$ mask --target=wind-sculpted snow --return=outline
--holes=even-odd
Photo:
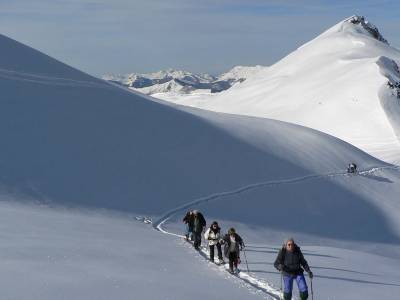
[[[157,95],[157,97],[176,103],[214,111],[270,118],[302,125],[333,135],[358,147],[380,159],[393,163],[400,162],[400,143],[398,137],[398,127],[395,120],[400,118],[398,110],[393,107],[398,99],[394,98],[382,106],[380,87],[388,87],[388,78],[383,73],[391,72],[392,64],[400,65],[400,52],[388,44],[377,28],[369,23],[365,18],[354,16],[339,23],[296,50],[275,64],[248,78],[245,82],[217,95]],[[384,56],[393,63],[377,66]],[[394,90],[396,79],[391,89]]]

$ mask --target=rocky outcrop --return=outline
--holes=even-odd
[[[364,29],[373,37],[378,40],[386,44],[389,44],[387,40],[381,35],[377,27],[366,20],[364,16],[353,16],[349,21],[353,24],[358,25],[358,24]]]

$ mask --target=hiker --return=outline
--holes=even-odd
[[[357,165],[355,163],[351,163],[348,165],[347,172],[350,173],[356,173],[357,171]]]
[[[193,231],[194,215],[192,210],[188,211],[183,219],[183,221],[186,225],[186,230],[185,239],[188,240],[193,240]]]
[[[308,297],[308,289],[305,278],[303,274],[304,270],[308,273],[310,278],[313,279],[313,274],[310,269],[309,266],[302,253],[299,246],[297,246],[292,238],[289,238],[285,243],[282,248],[279,252],[277,257],[274,263],[275,268],[281,272],[283,277],[284,285],[284,299],[288,300],[292,299],[293,281],[295,279],[299,290],[301,300],[306,300]]]
[[[214,221],[211,225],[206,231],[204,235],[206,241],[207,240],[208,241],[210,252],[210,261],[214,263],[214,255],[215,245],[217,248],[219,262],[219,264],[223,264],[224,262],[222,255],[221,242],[220,244],[221,235],[220,233],[221,229],[216,221]]]
[[[244,249],[244,244],[242,239],[236,232],[234,228],[230,228],[227,235],[225,235],[223,239],[224,243],[224,252],[225,256],[229,259],[229,272],[232,273],[237,273],[238,271],[238,267],[237,267],[240,262],[240,250]]]
[[[194,217],[193,218],[193,234],[194,240],[193,245],[196,250],[199,250],[201,245],[201,239],[202,241],[201,235],[206,225],[206,222],[204,217],[199,211],[195,210],[193,212]]]

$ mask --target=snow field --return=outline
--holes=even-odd
[[[179,300],[195,294],[194,299],[259,299],[268,296],[261,286],[265,282],[276,291],[279,281],[270,263],[283,239],[292,235],[303,245],[311,265],[316,267],[316,289],[320,298],[390,299],[398,296],[399,242],[399,172],[395,166],[382,162],[344,141],[312,129],[273,120],[211,112],[172,104],[139,95],[87,75],[6,37],[0,35],[0,87],[2,94],[0,105],[0,134],[2,141],[0,156],[0,216],[2,229],[0,285],[6,299],[170,299]],[[364,79],[354,87],[363,97],[372,94],[385,80],[372,55],[384,50],[396,55],[395,51],[368,38],[360,39],[358,32],[344,31],[337,27],[325,34],[317,43],[316,52],[310,51],[315,41],[301,48],[298,53],[308,54],[311,61],[298,65],[288,63],[298,61],[297,54],[266,70],[262,70],[252,79],[224,94],[249,96],[257,112],[262,112],[263,90],[280,86],[276,95],[290,102],[284,95],[301,95],[301,90],[292,90],[285,84],[293,82],[300,87],[313,88],[294,79],[317,79],[332,74],[338,75],[332,82],[347,83],[355,78]],[[209,266],[196,260],[203,258],[181,247],[182,240],[172,236],[182,233],[179,212],[195,204],[210,218],[220,219],[223,228],[234,225],[249,244],[249,263],[254,266],[246,279],[251,288],[236,277],[226,281],[226,272],[210,272]],[[350,126],[358,134],[350,136],[382,147],[394,138],[393,128],[397,120],[392,94],[385,94],[384,113],[391,111],[390,120],[386,118],[376,103],[370,103],[376,110],[371,120],[343,120],[337,116],[352,116],[346,110],[356,108],[358,101],[347,103],[343,114],[323,115],[339,105],[325,84],[315,89],[317,95],[332,96],[327,107],[320,106],[318,118],[310,112],[314,105],[303,98],[297,106],[305,109],[294,114],[295,108],[276,101],[268,110],[291,118],[303,116],[322,125],[337,125],[338,131],[347,133]],[[324,48],[331,37],[346,46],[348,35],[352,38],[352,47],[365,48],[361,55],[351,47],[346,55],[332,58],[322,71],[313,60],[315,53]],[[133,219],[138,215],[147,215],[158,221],[154,224],[172,234],[166,236]],[[343,174],[350,161],[355,161],[363,172],[356,177]],[[264,83],[265,75],[273,69],[282,71],[268,84]],[[359,65],[365,73],[357,78]],[[310,77],[301,77],[304,67]],[[334,88],[339,92],[346,96],[344,89]],[[234,96],[231,103],[242,101]],[[214,103],[226,107],[222,100]],[[345,65],[348,73],[339,71]],[[362,135],[368,131],[372,138]],[[364,86],[373,89],[366,93]]]
[[[295,182],[286,181],[276,184],[255,187],[238,192],[221,193],[219,197],[204,198],[168,213],[156,223],[163,233],[176,234],[184,230],[180,220],[186,209],[191,208],[201,209],[209,223],[216,219],[224,231],[233,226],[244,239],[247,245],[246,252],[250,268],[251,279],[261,291],[264,284],[277,290],[279,284],[279,276],[273,266],[279,248],[284,239],[292,236],[302,245],[306,257],[315,275],[314,286],[319,299],[380,299],[396,299],[400,290],[400,278],[398,273],[400,253],[399,240],[400,225],[398,219],[399,203],[397,197],[399,190],[399,171],[397,167],[366,170],[357,175],[342,175],[331,176],[329,181],[335,181],[338,186],[326,186],[323,175]],[[337,201],[344,196],[343,208],[336,212],[322,211],[326,209],[331,210],[330,202]],[[295,203],[298,219],[290,212],[279,213],[290,207],[291,203]],[[358,196],[345,191],[352,190],[364,195],[361,199],[368,200],[365,204],[358,202]],[[242,257],[241,270],[246,268]],[[319,202],[309,202],[313,197]],[[340,207],[341,203],[335,203],[335,208]],[[385,194],[378,193],[386,188]],[[318,189],[310,193],[310,189]],[[346,187],[343,191],[339,186]],[[265,202],[265,195],[269,195]]]
[[[0,248],[1,276],[0,285],[2,298],[11,300],[24,299],[40,300],[69,299],[147,299],[151,300],[172,299],[185,299],[192,294],[194,299],[215,299],[216,297],[234,299],[264,299],[254,289],[250,294],[246,287],[229,280],[217,273],[209,271],[208,265],[199,264],[192,254],[181,247],[181,240],[172,239],[153,230],[150,226],[136,221],[132,215],[113,212],[72,210],[12,202],[1,196],[0,209],[2,241]]]

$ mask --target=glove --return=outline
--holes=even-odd
[[[283,270],[283,265],[281,264],[279,264],[277,268],[281,273]]]
[[[308,273],[310,279],[314,278],[313,277],[313,274],[310,270]]]

